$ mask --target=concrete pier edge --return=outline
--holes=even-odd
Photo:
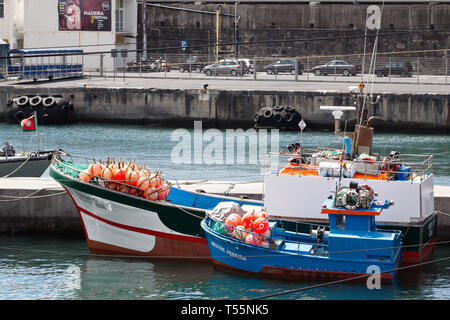
[[[25,234],[34,233],[84,236],[82,225],[76,208],[67,192],[53,178],[0,178],[0,234]],[[244,195],[251,199],[261,199],[262,182],[216,181],[206,181],[172,181],[176,187],[177,183],[184,189],[190,191],[201,189],[209,193],[233,196],[239,196]],[[437,236],[438,241],[450,240],[450,186],[434,186],[435,210],[443,213],[438,216]],[[225,194],[226,190],[230,192]]]

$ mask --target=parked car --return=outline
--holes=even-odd
[[[244,62],[230,61],[222,61],[214,64],[210,65],[204,67],[202,72],[209,76],[212,75],[231,75],[235,76],[247,74],[249,71],[245,63]]]
[[[375,68],[375,72],[378,77],[392,75],[399,75],[402,77],[410,77],[412,76],[413,68],[412,64],[408,62],[391,62],[383,66],[379,66]]]
[[[253,73],[253,64],[250,59],[244,58],[225,58],[218,61],[221,62],[238,62],[245,65],[246,66],[248,71],[247,73]]]
[[[268,65],[264,66],[264,71],[268,74],[288,73],[295,74],[295,60],[289,59],[282,59]],[[302,74],[303,72],[303,66],[298,60],[298,74]]]
[[[189,72],[194,72],[201,73],[206,64],[202,62],[200,58],[197,56],[191,56],[186,59],[184,63],[179,66],[179,71],[182,73],[186,71]]]
[[[332,60],[325,64],[313,67],[311,70],[316,76],[331,74],[341,74],[344,76],[351,76],[349,75],[355,76],[358,72],[358,67],[345,61],[341,60]]]
[[[238,61],[241,61],[245,63],[249,71],[249,73],[254,73],[254,68],[253,61],[250,59],[246,59],[247,58],[243,59],[238,59]]]
[[[141,71],[145,72],[152,71],[159,71],[158,65],[154,59],[150,58],[151,59],[141,59],[132,61],[127,63],[127,71],[130,72],[137,72]]]

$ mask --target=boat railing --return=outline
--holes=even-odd
[[[44,144],[43,137],[42,133],[37,133],[24,137],[23,136],[19,139],[15,136],[13,137],[9,136],[3,137],[2,146],[6,142],[10,143],[14,147],[16,154],[21,154],[25,155],[34,152],[40,152],[45,149]],[[17,145],[21,145],[22,149],[20,151],[16,149]]]
[[[92,177],[91,181],[93,181],[94,185],[106,188],[111,191],[117,191],[114,189],[109,189],[108,186],[117,185],[124,186],[128,188],[132,188],[136,189],[136,194],[138,193],[137,191],[141,192],[144,196],[147,201],[151,195],[155,192],[166,191],[166,189],[157,189],[149,193],[144,189],[122,182],[115,180],[106,179],[102,177],[98,177],[93,175],[89,175]],[[53,166],[59,171],[77,180],[81,183],[86,183],[80,180],[79,180],[79,176],[84,170],[76,168],[66,163],[61,157],[62,154],[60,152],[56,152],[53,156],[51,162],[51,166]],[[169,183],[168,188],[172,187]],[[133,196],[131,193],[127,195]],[[73,155],[67,155],[71,157]]]
[[[386,157],[380,161],[378,155],[374,155],[366,158],[347,160],[342,155],[342,150],[326,148],[308,149],[304,148],[301,152],[289,153],[285,152],[275,153],[269,153],[266,158],[265,169],[265,174],[286,174],[302,176],[309,176],[313,175],[325,177],[337,177],[342,176],[346,178],[353,178],[356,172],[358,177],[363,179],[375,176],[382,180],[401,180],[422,181],[432,174],[433,164],[433,155],[401,154],[394,158]]]
[[[283,244],[287,241],[290,245],[290,250],[297,248],[297,251],[301,251],[302,246],[307,246],[311,248],[307,253],[318,255],[326,255],[328,250],[328,245],[318,241],[315,242],[299,241],[287,235],[280,235],[278,232],[275,239],[273,230],[276,228],[270,228],[270,235],[268,236],[248,230],[243,230],[232,225],[228,225],[224,222],[207,215],[205,219],[206,225],[211,232],[222,236],[226,236],[234,241],[245,242],[252,245],[263,247],[272,250],[278,250],[283,247]],[[246,239],[250,233],[252,236],[250,242]],[[220,227],[218,228],[214,227],[217,223]],[[222,229],[222,232],[216,231]]]

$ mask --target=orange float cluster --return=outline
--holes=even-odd
[[[79,175],[79,179],[87,184],[94,180],[98,182],[106,188],[135,196],[142,197],[153,201],[165,199],[170,192],[170,184],[163,179],[160,172],[147,169],[145,165],[141,167],[133,161],[127,163],[121,160],[117,162],[113,159],[107,161],[104,165],[101,161],[97,162],[94,160],[87,169],[83,170]]]
[[[235,213],[229,215],[224,222],[228,229],[229,227],[231,237],[235,238],[235,239],[244,241],[250,244],[259,245],[269,247],[268,239],[271,232],[269,228],[269,224],[267,214],[264,212],[255,212],[253,211],[245,213],[242,217]]]

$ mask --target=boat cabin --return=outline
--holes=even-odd
[[[335,198],[330,196],[324,203],[321,209],[321,214],[328,214],[330,229],[329,233],[327,234],[328,254],[332,254],[334,258],[351,259],[356,259],[383,261],[391,260],[397,251],[396,247],[402,246],[400,231],[380,230],[376,228],[375,217],[380,215],[383,209],[389,208],[393,204],[390,200],[382,201],[370,201],[366,208],[356,205],[349,204],[347,199],[343,201],[348,203],[345,206],[339,203],[338,192]],[[345,194],[358,195],[357,190],[348,188]]]

